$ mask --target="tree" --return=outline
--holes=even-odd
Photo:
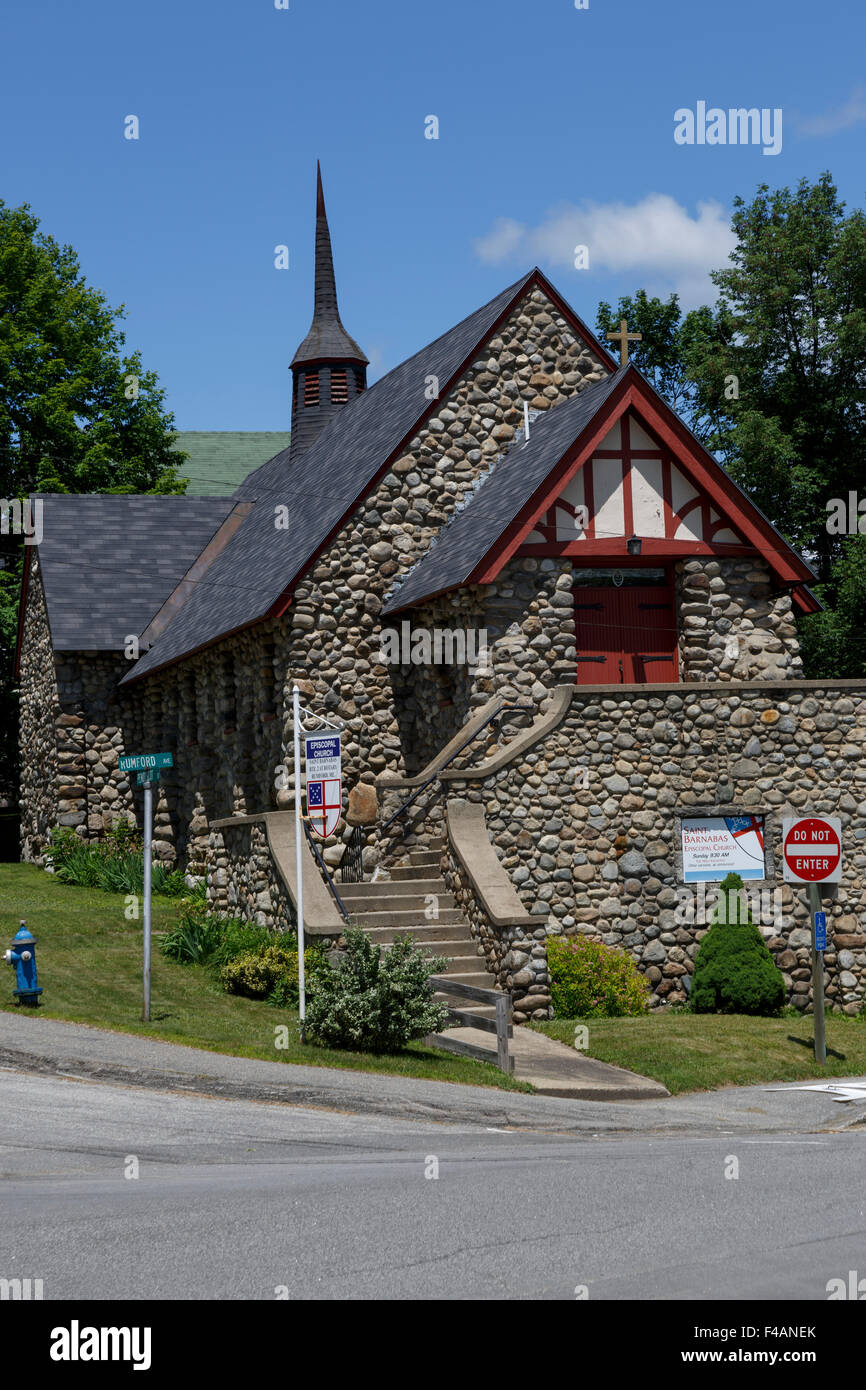
[[[714,450],[722,443],[728,422],[722,404],[723,392],[718,400],[701,378],[690,373],[692,359],[703,357],[705,347],[714,342],[719,330],[713,310],[706,305],[683,315],[676,293],[664,301],[641,289],[634,295],[621,296],[615,311],[605,301],[599,304],[596,325],[597,334],[603,339],[605,332],[617,330],[621,320],[626,319],[629,329],[642,335],[642,341],[630,344],[629,358],[703,443]]]
[[[702,939],[696,956],[690,996],[690,1007],[696,1013],[717,1012],[770,1016],[779,1012],[785,1000],[784,982],[760,933],[753,921],[740,875],[731,872],[721,884],[720,896],[710,928]]]
[[[705,383],[731,373],[739,379],[739,401],[732,402],[729,471],[791,542],[817,565],[820,581],[828,583],[842,554],[842,540],[827,530],[827,502],[866,487],[866,218],[860,209],[846,217],[830,175],[825,172],[813,186],[803,179],[795,192],[761,185],[751,205],[735,198],[732,225],[738,239],[729,267],[712,273],[720,294],[716,312],[724,347],[696,353],[689,366]]]
[[[118,325],[125,308],[111,309],[102,293],[86,284],[75,251],[39,231],[39,222],[27,205],[12,209],[0,200],[0,498],[6,503],[34,492],[183,493],[186,485],[175,471],[186,455],[173,451],[175,425],[154,372],[144,370],[139,352],[123,355],[125,337]],[[21,536],[2,535],[3,568],[0,577],[0,791],[10,795],[15,784],[17,734],[12,674],[23,546]]]
[[[799,619],[808,676],[857,676],[864,673],[864,652],[855,615],[866,607],[866,563],[860,543],[828,526],[828,511],[834,499],[866,498],[866,217],[859,208],[848,215],[827,172],[813,184],[802,179],[795,191],[760,186],[751,204],[735,198],[732,226],[738,240],[727,267],[711,272],[719,299],[682,317],[675,295],[665,305],[641,292],[620,302],[620,310],[645,337],[633,353],[638,367],[645,365],[655,385],[785,537],[817,570],[816,592],[829,612]],[[599,305],[599,330],[610,327],[610,306]]]

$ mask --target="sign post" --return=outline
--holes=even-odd
[[[302,849],[300,747],[301,722],[300,717],[300,689],[295,683],[293,690],[294,768],[296,855],[298,961],[300,1034],[301,1042],[305,1042],[305,1015],[306,1011],[303,894],[303,866]]]
[[[308,813],[316,831],[315,820],[321,821],[323,839],[334,832],[341,813],[342,795],[340,752],[340,735],[332,724],[322,716],[306,713],[310,721],[329,731],[323,736],[316,735],[302,722],[299,687],[296,683],[293,688],[294,775],[295,807],[299,1000],[300,1037],[305,1041],[306,991],[305,986],[302,831],[300,741],[301,732],[305,734],[306,782]]]
[[[159,781],[161,769],[173,766],[173,755],[169,752],[156,754],[120,756],[118,765],[121,771],[137,771],[137,783],[144,787],[143,864],[143,998],[142,1021],[150,1021],[151,1007],[151,970],[152,916],[151,911],[152,889],[152,841],[153,837],[152,784]]]
[[[786,882],[807,884],[812,938],[812,975],[815,1059],[821,1065],[826,1064],[825,1013],[823,952],[826,947],[826,916],[821,909],[820,884],[824,882],[837,883],[842,879],[841,821],[837,818],[807,815],[800,818],[783,819],[783,877]]]

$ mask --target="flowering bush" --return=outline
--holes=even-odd
[[[281,1007],[297,1007],[299,1000],[298,951],[296,946],[270,945],[263,949],[246,952],[226,962],[219,971],[225,991],[251,998],[264,999]],[[305,973],[308,981],[312,981],[324,958],[320,948],[313,946],[305,949]]]
[[[629,956],[623,952],[581,936],[549,938],[547,944],[548,963],[551,979],[551,997],[555,1015],[559,1017],[580,1018],[633,1016],[647,1012],[649,1005],[649,985]]]
[[[410,1040],[440,1031],[447,1020],[447,1008],[432,1001],[428,979],[446,967],[446,959],[426,957],[411,936],[399,937],[384,953],[379,945],[374,945],[361,929],[347,929],[345,957],[336,968],[326,959],[311,984],[312,991],[306,1019],[310,1034],[326,1046],[376,1052],[398,1052]]]

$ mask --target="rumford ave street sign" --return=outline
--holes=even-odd
[[[119,757],[118,764],[120,771],[145,771],[157,769],[169,768],[173,766],[173,754],[168,751],[154,754],[126,755]]]
[[[839,818],[808,816],[800,818],[787,818],[783,820],[783,878],[785,882],[816,883],[824,882],[837,883],[841,881],[842,868],[841,823]]]

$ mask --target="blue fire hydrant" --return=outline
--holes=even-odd
[[[18,987],[13,992],[24,1004],[38,1005],[38,997],[44,991],[38,986],[35,956],[35,939],[22,919],[19,929],[14,938],[12,949],[6,951],[4,957],[7,962],[15,967]]]

